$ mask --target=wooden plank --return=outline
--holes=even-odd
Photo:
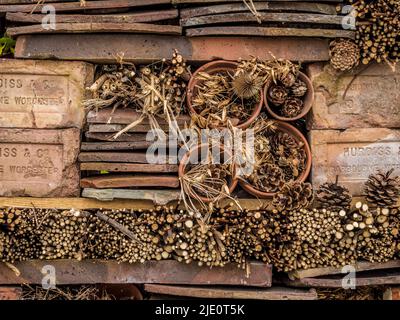
[[[312,25],[320,24],[327,25],[325,24],[338,25],[342,25],[342,16],[318,14],[296,13],[266,13],[262,12],[258,14],[262,22],[284,22],[286,25],[291,23],[314,24]],[[181,19],[181,25],[184,27],[188,27],[209,25],[218,24],[232,23],[253,22],[257,21],[254,15],[248,11],[244,13],[218,14],[206,16],[194,17],[185,19]]]
[[[100,0],[96,1],[86,1],[85,6],[81,6],[79,1],[56,3],[52,4],[56,11],[56,12],[77,11],[83,11],[99,9],[114,9],[135,7],[144,6],[148,6],[160,4],[169,4],[171,0],[111,0],[113,1],[105,0]],[[0,5],[0,13],[13,12],[22,12],[26,13],[37,12],[41,12],[43,6],[47,5],[47,3],[37,5],[37,0],[35,4],[19,4]]]
[[[271,59],[271,53],[275,56],[294,61],[310,62],[315,61],[329,61],[329,44],[327,39],[309,38],[310,39],[277,37],[256,37],[252,34],[244,37],[195,37],[191,38],[174,36],[121,34],[75,34],[43,35],[37,34],[35,35],[23,35],[17,38],[15,58],[81,60],[96,63],[115,63],[115,58],[119,52],[125,52],[124,61],[138,63],[150,63],[171,56],[171,52],[176,48],[190,62],[204,62],[215,59],[235,60],[241,59],[250,59],[253,55],[262,59]]]
[[[5,300],[21,300],[22,294],[22,288],[18,287],[0,287],[0,301]]]
[[[81,179],[80,184],[82,188],[113,188],[136,187],[159,187],[178,188],[180,184],[178,176],[150,175],[108,175],[103,176],[87,177]]]
[[[49,208],[68,209],[72,208],[79,209],[95,209],[99,208],[108,209],[122,209],[126,208],[137,209],[154,209],[153,197],[148,201],[146,197],[140,198],[137,193],[129,193],[134,191],[153,192],[157,196],[158,192],[166,190],[142,190],[104,189],[98,190],[95,194],[93,189],[84,189],[82,195],[89,198],[45,198],[23,197],[0,197],[0,207],[8,207],[29,208],[33,207],[40,208]],[[240,206],[249,210],[258,210],[268,205],[269,200],[251,199],[238,199]],[[224,199],[220,201],[220,206],[229,208],[234,210],[239,208],[229,199]],[[177,205],[175,201],[171,201],[172,205]],[[167,190],[169,193],[177,190]],[[156,199],[154,202],[157,203]]]
[[[93,198],[102,201],[111,201],[115,199],[143,200],[148,200],[152,201],[156,205],[165,205],[169,203],[180,199],[180,190],[149,190],[111,189],[101,189],[85,188],[82,193],[82,197]]]
[[[89,131],[87,132],[94,133],[116,133],[122,130],[126,127],[126,125],[112,124],[93,124],[89,125]],[[134,127],[128,130],[130,131],[127,132],[137,132],[139,133],[148,132],[152,130],[150,124],[139,124]],[[160,127],[163,131],[168,131],[170,125],[166,124],[162,124],[161,122]]]
[[[105,108],[97,111],[93,110],[87,114],[87,122],[95,124],[129,124],[139,119],[141,115],[140,113],[134,110],[130,109],[118,109],[114,111],[110,108]],[[186,115],[181,115],[177,117],[177,121],[178,125],[183,125],[190,122],[190,116]],[[160,125],[164,125],[168,124],[165,118],[161,117],[156,117]],[[148,118],[144,118],[141,124],[150,124]]]
[[[335,15],[337,13],[335,5],[319,3],[295,2],[257,2],[253,4],[258,12],[269,11],[279,11],[277,10],[286,11],[313,12],[323,14]],[[198,7],[180,8],[180,14],[181,18],[186,19],[192,17],[226,13],[247,12],[249,11],[248,7],[243,3],[228,3],[230,4],[212,5]]]
[[[116,162],[143,163],[147,163],[146,154],[145,152],[139,153],[141,152],[85,152],[81,152],[78,158],[80,162]]]
[[[358,274],[355,280],[355,284],[357,287],[366,286],[394,285],[400,284],[400,273],[398,270],[393,272],[377,272],[374,274],[367,274],[363,275],[362,273]],[[332,288],[343,288],[343,278],[345,275],[342,277],[334,277],[336,276],[329,277],[307,278],[292,280],[284,281],[286,285],[296,287],[309,287]]]
[[[178,35],[182,34],[182,29],[180,26],[168,25],[160,25],[144,23],[56,23],[56,29],[45,29],[40,25],[33,25],[9,28],[6,30],[6,34],[11,37],[27,34],[37,34],[82,33],[128,33],[151,34],[155,34]]]
[[[81,143],[81,151],[104,151],[127,150],[142,149],[146,149],[153,143],[150,141],[134,141],[130,142],[85,142]]]
[[[148,11],[120,14],[94,15],[86,14],[57,14],[57,23],[129,23],[152,22],[167,20],[178,18],[179,14],[178,9],[171,9],[167,10]],[[6,15],[6,21],[29,23],[42,23],[43,18],[47,15],[41,14],[33,14],[18,12],[8,12]]]
[[[178,172],[178,165],[162,164],[145,164],[123,163],[117,163],[90,162],[86,163],[80,163],[80,171],[103,171],[103,170],[111,172],[132,172],[153,173],[167,173]]]
[[[114,133],[95,133],[87,132],[86,130],[85,134],[86,138],[91,139],[103,141],[114,142],[127,142],[146,143],[146,134],[142,133],[125,133],[117,138],[118,139],[114,139]]]
[[[113,201],[108,201],[104,199],[106,201],[100,201],[93,197],[93,199],[85,198],[44,198],[22,197],[0,197],[0,207],[8,207],[31,208],[31,207],[49,209],[53,208],[62,209],[69,209],[73,208],[78,209],[96,209],[100,208],[107,209],[122,209],[126,208],[139,209],[154,209],[154,204],[152,201],[139,199],[132,200],[128,199],[121,199]]]
[[[186,35],[190,37],[207,36],[224,36],[228,35],[241,36],[251,36],[258,35],[256,36],[281,37],[310,37],[333,38],[341,37],[354,39],[356,32],[344,30],[301,28],[290,28],[268,27],[239,26],[225,26],[223,27],[209,27],[186,29]]]
[[[243,299],[266,300],[317,300],[317,294],[315,289],[305,290],[281,287],[273,287],[265,289],[240,288],[218,287],[179,286],[152,284],[145,284],[144,287],[145,291],[152,293],[162,294],[175,296],[211,299]]]
[[[296,270],[288,273],[289,278],[294,280],[295,279],[310,278],[329,275],[342,274],[342,268],[328,267],[322,268],[315,268],[303,270]],[[355,263],[357,264],[352,265],[357,272],[372,270],[374,270],[400,268],[400,260],[393,260],[386,262],[382,263],[360,262]]]
[[[0,266],[0,284],[41,284],[43,279],[42,268],[50,263],[56,269],[56,285],[93,284],[106,284],[129,283],[133,284],[154,283],[165,284],[218,285],[252,286],[257,287],[270,287],[272,278],[272,266],[258,262],[250,262],[248,271],[238,268],[236,264],[230,264],[221,268],[215,267],[211,269],[207,267],[199,267],[196,263],[186,264],[172,260],[156,261],[147,261],[143,264],[137,263],[133,264],[125,263],[120,263],[116,261],[86,260],[79,261],[73,260],[54,260],[50,261],[36,260],[23,261],[14,264],[21,274],[19,276],[2,262]]]

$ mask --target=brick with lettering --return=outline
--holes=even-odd
[[[312,171],[312,182],[316,188],[323,183],[329,181],[334,181],[337,175],[339,183],[349,188],[353,195],[363,195],[363,186],[369,175],[379,169],[384,170],[395,169],[395,174],[400,174],[400,129],[372,128],[364,128],[362,129],[348,129],[343,131],[337,130],[312,130],[310,133],[310,140],[313,158]]]
[[[92,83],[94,75],[94,67],[90,64],[83,62],[35,60],[0,59],[0,127],[11,128],[65,128],[72,127],[81,128],[85,117],[85,111],[82,105],[82,101],[88,94],[86,87]]]
[[[308,125],[310,129],[336,129],[359,128],[377,127],[388,128],[400,128],[400,70],[398,67],[395,72],[387,64],[372,64],[368,66],[361,66],[353,71],[340,74],[333,72],[329,64],[318,63],[309,65],[308,72],[315,89],[315,98]]]
[[[77,162],[80,142],[80,130],[76,128],[71,128],[67,129],[0,129],[0,196],[21,196],[44,197],[64,197],[79,196],[79,174]]]

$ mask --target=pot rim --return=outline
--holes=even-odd
[[[273,82],[272,79],[265,84],[263,92],[265,106],[269,114],[274,118],[281,121],[294,121],[306,116],[311,109],[314,102],[314,88],[310,79],[305,73],[299,71],[298,78],[306,83],[307,88],[307,92],[304,98],[304,104],[302,112],[298,115],[292,118],[281,116],[275,113],[272,109],[269,103],[268,95],[268,91]]]
[[[203,144],[198,144],[185,153],[181,160],[179,164],[178,170],[178,174],[180,179],[184,175],[186,167],[188,163],[187,163],[192,153],[193,152],[204,147],[209,147],[209,143],[201,143]],[[238,182],[238,179],[236,175],[236,164],[232,162],[232,169],[233,173],[231,177],[231,181],[228,187],[229,187],[229,192],[230,194],[234,191],[237,186]],[[206,203],[208,203],[214,201],[218,201],[222,199],[226,198],[226,196],[223,196],[217,199],[218,200],[208,198],[206,197],[197,195],[195,198],[191,192],[186,193],[192,198],[196,200],[196,198],[197,198]],[[219,145],[221,153],[222,152],[226,152],[222,144]]]
[[[304,171],[301,174],[295,181],[300,182],[305,182],[310,173],[312,164],[312,155],[310,147],[308,142],[305,136],[296,128],[292,125],[283,121],[275,120],[278,125],[277,131],[278,130],[289,133],[298,141],[303,141],[305,150],[307,157],[306,166]],[[260,198],[272,198],[277,192],[267,192],[259,190],[254,187],[248,182],[241,179],[239,182],[239,184],[244,190],[253,195]]]
[[[188,109],[191,114],[198,114],[192,105],[192,100],[195,86],[199,82],[196,78],[199,72],[207,72],[209,69],[211,73],[214,72],[231,70],[235,70],[239,64],[239,63],[235,61],[223,60],[216,60],[207,63],[203,65],[194,72],[191,77],[188,84],[187,89],[186,98]],[[253,111],[249,117],[246,121],[242,122],[235,126],[236,128],[245,129],[249,127],[252,122],[254,122],[262,110],[264,103],[264,97],[263,88],[261,88],[259,95],[259,103],[254,105]]]

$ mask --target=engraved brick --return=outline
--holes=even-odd
[[[367,67],[363,66],[350,72],[338,76],[332,72],[328,65],[320,63],[309,65],[308,72],[315,88],[315,101],[310,115],[309,128],[316,129],[335,129],[358,128],[377,127],[400,128],[400,70],[398,69],[394,72],[385,64],[373,64]]]
[[[88,94],[85,88],[93,82],[94,72],[94,67],[90,64],[82,62],[22,60],[14,59],[0,59],[0,127],[13,128],[61,128],[74,127],[81,128],[85,115],[85,111],[81,104],[82,100]]]
[[[396,129],[372,128],[366,128],[362,129],[349,129],[344,131],[334,130],[312,130],[310,133],[310,139],[313,157],[312,172],[312,181],[315,187],[327,181],[334,181],[337,175],[339,179],[339,182],[349,188],[354,195],[362,195],[363,184],[367,179],[369,175],[378,169],[387,170],[395,168],[395,174],[400,174],[400,130]]]
[[[79,174],[77,160],[80,142],[80,130],[75,128],[68,129],[55,129],[51,130],[35,129],[0,129],[0,196],[66,197],[71,196],[79,196]]]

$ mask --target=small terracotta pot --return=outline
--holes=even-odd
[[[285,121],[294,121],[299,119],[303,117],[310,111],[314,101],[314,89],[311,81],[308,76],[301,72],[299,72],[298,78],[305,83],[307,87],[307,91],[305,95],[302,99],[304,103],[303,109],[301,113],[295,117],[291,118],[284,117],[277,114],[273,111],[273,107],[270,106],[268,96],[268,91],[270,87],[273,83],[273,81],[267,82],[264,87],[264,93],[263,91],[265,105],[270,115],[274,118],[278,120]]]
[[[303,182],[307,179],[311,169],[312,159],[312,155],[310,147],[307,140],[301,132],[293,126],[285,122],[280,121],[276,121],[277,125],[277,131],[279,131],[287,133],[294,137],[298,142],[303,142],[307,158],[305,168],[296,181]],[[239,184],[244,190],[253,195],[259,198],[272,198],[275,194],[275,192],[265,192],[257,189],[253,187],[250,183],[240,180]]]
[[[182,158],[179,165],[178,170],[179,178],[182,178],[184,175],[186,170],[186,166],[191,163],[188,163],[193,152],[199,150],[201,151],[202,148],[207,148],[210,146],[207,144],[202,144],[194,147],[189,150]],[[229,187],[229,193],[231,194],[234,190],[236,187],[238,183],[238,179],[236,177],[236,167],[234,163],[232,165],[232,175],[231,180],[228,187]],[[211,202],[216,200],[214,199],[210,199],[199,195],[195,196],[191,193],[188,193],[190,197],[195,199],[198,198],[202,201],[206,203]],[[223,146],[221,145],[220,147],[221,153],[225,153]],[[223,200],[224,197],[219,198]]]
[[[197,78],[198,72],[204,72],[209,74],[213,74],[223,72],[227,72],[231,71],[233,73],[235,72],[238,65],[238,63],[236,62],[221,60],[217,60],[208,63],[202,66],[193,73],[191,78],[188,84],[186,97],[187,101],[187,105],[191,114],[197,114],[196,110],[193,108],[192,101],[193,98],[196,94],[197,89],[196,86],[200,82]],[[260,91],[260,100],[256,106],[255,104],[253,111],[251,115],[245,122],[240,123],[235,127],[242,129],[246,129],[257,118],[261,111],[264,101],[262,89]]]

